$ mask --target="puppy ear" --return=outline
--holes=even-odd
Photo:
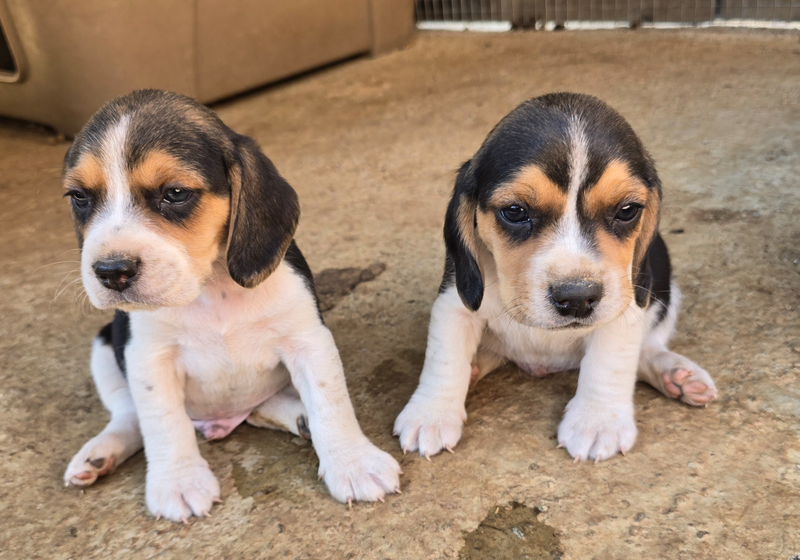
[[[657,238],[657,231],[660,215],[661,191],[660,183],[654,171],[650,183],[650,198],[641,218],[641,225],[634,249],[634,254],[632,264],[632,281],[634,286],[637,305],[644,308],[650,299],[651,291],[651,276],[649,270],[648,256],[651,246]]]
[[[452,271],[455,277],[455,283],[461,300],[468,309],[475,311],[480,307],[484,291],[482,274],[477,261],[476,223],[477,197],[477,184],[471,166],[471,161],[467,161],[459,171],[451,199],[445,216],[444,235],[448,261],[447,269]]]
[[[76,165],[80,152],[78,139],[76,138],[71,144],[64,157],[62,168],[62,182],[66,177],[68,171]],[[69,203],[69,210],[78,243],[81,254],[84,242],[84,225],[77,220],[74,206]]]
[[[290,244],[298,223],[300,210],[296,192],[280,175],[270,160],[264,155],[255,141],[245,136],[235,135],[232,139],[234,150],[229,167],[229,179],[231,187],[231,203],[227,250],[227,262],[229,274],[240,285],[247,288],[254,287],[264,280],[277,268]]]

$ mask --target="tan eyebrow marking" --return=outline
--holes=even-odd
[[[632,202],[637,202],[645,206],[649,199],[649,191],[637,178],[632,176],[627,165],[619,160],[614,160],[606,168],[599,180],[585,191],[583,197],[583,210],[586,215],[593,217],[600,217],[605,215],[609,208],[614,207],[627,199]]]
[[[207,190],[206,182],[199,173],[175,157],[160,151],[154,151],[145,155],[142,160],[133,170],[128,172],[129,183],[132,189],[141,190],[151,190],[169,182],[174,182],[196,190]]]
[[[100,160],[96,155],[90,153],[86,153],[81,155],[76,165],[66,173],[64,180],[64,187],[78,186],[90,190],[100,190],[106,187],[107,180],[105,171]]]
[[[550,180],[541,168],[536,165],[531,165],[521,169],[511,181],[497,188],[491,197],[489,203],[491,207],[500,208],[521,202],[532,208],[538,208],[546,210],[558,215],[562,214],[566,205],[567,195],[560,187]]]

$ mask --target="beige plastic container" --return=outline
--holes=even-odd
[[[357,54],[386,52],[403,44],[413,32],[413,0],[0,0],[0,21],[16,67],[0,71],[0,115],[32,121],[52,126],[66,135],[73,135],[97,109],[110,99],[138,88],[151,87],[180,92],[207,103]]]

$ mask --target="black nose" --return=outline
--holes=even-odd
[[[139,269],[140,261],[129,259],[109,259],[107,260],[98,260],[93,264],[93,268],[97,277],[106,288],[122,292],[130,287]]]
[[[569,280],[550,286],[551,301],[558,312],[563,316],[571,316],[577,318],[585,318],[590,315],[597,303],[601,300],[603,293],[603,288],[601,283],[593,281],[581,280]]]

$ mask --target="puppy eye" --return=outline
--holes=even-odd
[[[523,208],[517,205],[513,205],[506,208],[501,211],[502,218],[511,224],[517,224],[529,221],[529,217],[527,211]]]
[[[620,207],[617,212],[614,219],[621,222],[629,222],[636,218],[639,214],[643,206],[635,203],[629,203]]]
[[[65,196],[69,196],[74,206],[79,209],[85,209],[89,204],[89,198],[83,191],[73,190],[66,193]]]
[[[178,187],[172,187],[165,190],[163,196],[164,200],[172,204],[180,204],[184,203],[192,196],[192,192],[186,189]]]

